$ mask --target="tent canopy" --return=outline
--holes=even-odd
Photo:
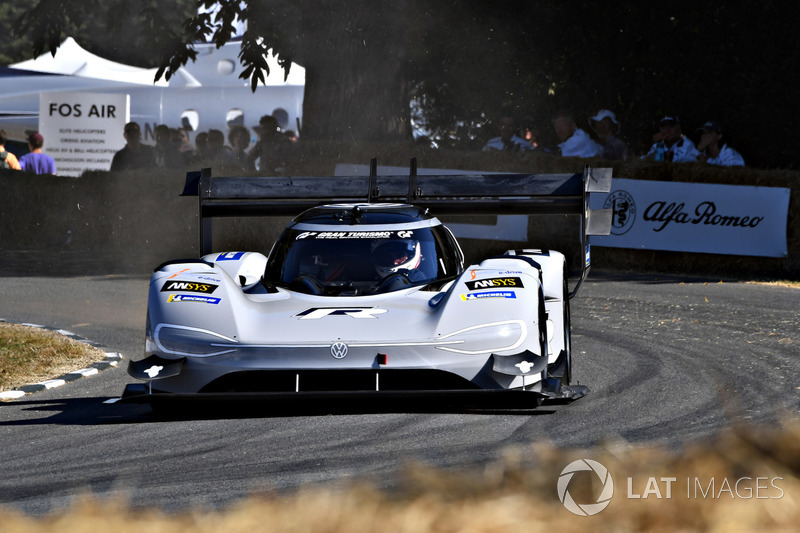
[[[136,84],[153,85],[157,69],[147,69],[126,65],[105,59],[91,53],[81,47],[72,37],[68,37],[58,48],[55,57],[48,52],[33,59],[10,65],[14,68],[49,73],[64,74],[97,79],[103,79]],[[156,86],[168,86],[163,79],[156,82]]]
[[[238,74],[242,70],[238,60],[240,42],[236,40],[230,42],[217,49],[213,43],[195,43],[194,46],[198,53],[196,60],[179,69],[168,82],[163,77],[154,83],[157,68],[145,69],[111,61],[93,54],[82,48],[72,37],[68,37],[58,48],[55,57],[48,52],[33,59],[9,65],[13,68],[44,73],[61,74],[126,83],[164,87],[237,86],[249,86],[249,81],[239,79]],[[264,85],[268,86],[305,85],[305,69],[293,62],[287,79],[278,64],[277,57],[271,54],[266,58],[269,69]]]

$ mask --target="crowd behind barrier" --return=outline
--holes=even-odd
[[[116,172],[90,172],[77,179],[0,169],[0,182],[4,201],[0,205],[0,248],[7,259],[0,263],[0,273],[78,274],[83,273],[145,273],[164,260],[198,255],[197,200],[179,197],[185,181],[185,169],[151,168]],[[769,258],[678,252],[593,248],[593,267],[637,271],[759,278],[800,279],[800,235],[796,214],[800,213],[800,172],[791,170],[716,167],[698,162],[686,164],[659,163],[633,158],[623,162],[599,159],[566,158],[534,151],[510,153],[461,152],[400,143],[395,145],[365,143],[357,146],[328,143],[301,142],[294,146],[281,171],[283,175],[332,175],[337,163],[368,163],[373,156],[386,165],[407,166],[410,157],[416,157],[421,167],[527,173],[582,172],[584,164],[612,167],[617,178],[791,188],[787,234],[789,257]],[[256,249],[266,252],[287,219],[221,219],[215,223],[216,249]],[[564,235],[563,242],[573,242],[568,223],[531,224],[531,246],[563,248],[558,236]],[[468,255],[478,256],[486,252],[487,243],[462,242]],[[215,175],[225,175],[226,171],[214,169]],[[249,175],[232,170],[228,175]]]

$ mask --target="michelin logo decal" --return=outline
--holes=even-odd
[[[212,297],[197,295],[186,295],[179,294],[175,295],[169,295],[167,302],[195,302],[213,304],[215,305],[220,303],[221,298]]]
[[[476,293],[464,294],[461,295],[461,299],[464,301],[470,301],[489,298],[493,298],[516,299],[516,293],[513,291],[493,291],[489,292]]]

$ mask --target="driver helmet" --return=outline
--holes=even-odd
[[[372,253],[374,266],[378,275],[382,278],[401,270],[410,270],[418,268],[421,262],[421,246],[419,241],[403,239],[405,240],[391,240],[381,242],[375,246]]]

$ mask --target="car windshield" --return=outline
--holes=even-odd
[[[295,229],[287,229],[276,242],[268,262],[266,279],[273,284],[301,292],[325,295],[367,295],[393,291],[412,286],[426,285],[454,278],[461,270],[461,254],[451,234],[442,225],[404,230],[372,231],[303,231]]]

